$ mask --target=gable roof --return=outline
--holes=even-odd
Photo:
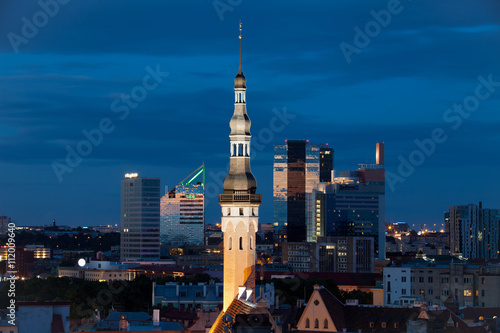
[[[322,315],[326,315],[332,320],[334,328],[335,328],[339,331],[346,327],[344,312],[344,305],[323,286],[315,285],[314,290],[309,299],[305,308],[301,313],[296,325],[299,331],[312,329],[312,327],[308,327],[307,322],[310,317],[316,320],[321,319]],[[326,314],[323,312],[326,311]]]
[[[345,305],[341,302],[332,294],[326,288],[322,287],[319,291],[327,310],[328,310],[329,314],[338,330],[348,327],[346,325],[344,309]]]

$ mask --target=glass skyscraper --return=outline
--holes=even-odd
[[[179,245],[204,245],[204,224],[205,218],[204,203],[205,199],[204,194],[204,165],[202,165],[171,190],[166,193],[161,199],[161,226],[160,231],[162,244]],[[197,183],[195,179],[200,179]]]
[[[316,242],[318,237],[329,236],[373,237],[374,243],[373,253],[377,258],[385,259],[385,172],[383,162],[384,149],[382,143],[377,143],[377,164],[360,164],[356,170],[352,170],[336,172],[331,182],[321,182],[307,197],[307,241]]]
[[[121,180],[121,206],[120,261],[133,260],[155,260],[160,258],[160,178],[141,178],[136,174],[126,174],[124,179]]]
[[[306,198],[320,182],[330,181],[333,167],[333,150],[326,145],[311,144],[305,140],[287,140],[285,145],[274,145],[274,152],[273,179],[273,221],[276,231],[286,230],[287,241],[292,242],[301,242],[306,240]]]
[[[473,204],[455,206],[451,206],[449,212],[445,213],[445,218],[446,228],[450,233],[450,253],[460,253],[467,258],[475,258],[496,259],[500,257],[500,209],[483,209],[481,201],[478,206]]]

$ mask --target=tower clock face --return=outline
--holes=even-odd
[[[78,260],[78,265],[81,267],[85,266],[86,262],[85,259],[81,258]]]

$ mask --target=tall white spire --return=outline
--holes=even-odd
[[[258,230],[258,211],[261,201],[261,196],[256,193],[256,181],[250,170],[250,144],[251,138],[250,127],[251,123],[246,111],[246,79],[243,75],[241,61],[241,42],[242,38],[240,21],[240,56],[238,73],[235,78],[235,97],[234,112],[230,122],[230,168],[223,185],[224,193],[219,196],[222,213],[221,224],[224,235],[224,294],[223,311],[225,311],[237,295],[239,290],[252,290],[246,295],[251,295],[249,300],[253,301],[255,285],[255,234]]]

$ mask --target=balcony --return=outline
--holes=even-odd
[[[220,194],[219,197],[219,202],[221,203],[240,202],[257,203],[261,203],[261,195],[259,194]]]

